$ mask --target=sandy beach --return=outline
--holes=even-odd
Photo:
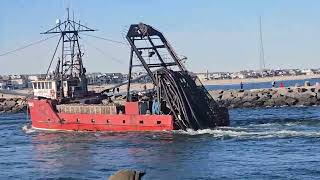
[[[219,85],[236,84],[240,84],[240,82],[247,83],[254,83],[265,82],[280,81],[295,80],[299,80],[316,78],[320,78],[320,74],[315,74],[317,75],[309,75],[289,76],[278,76],[272,77],[258,78],[238,79],[230,79],[212,80],[202,81],[203,85]],[[132,83],[131,86],[131,90],[143,90],[145,84],[146,85],[148,90],[154,87],[152,83],[145,83],[147,84],[141,83]],[[112,87],[116,85],[111,84],[107,85],[100,85],[102,86],[91,85],[89,86],[89,90],[94,90],[98,92],[99,92],[105,89]],[[126,91],[127,85],[125,84],[120,87],[120,92],[122,92]]]

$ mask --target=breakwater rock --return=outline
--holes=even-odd
[[[305,106],[320,105],[320,86],[306,86],[304,87],[276,88],[264,89],[240,90],[214,90],[208,91],[211,95],[219,105],[230,108],[245,108],[264,107],[287,106]],[[8,113],[15,113],[25,111],[27,107],[27,98],[0,98],[0,114],[5,112]]]
[[[320,87],[292,87],[290,88],[278,88],[264,89],[242,90],[219,90],[209,91],[213,98],[221,105],[230,108],[242,108],[263,107],[286,106],[305,106],[320,105]]]
[[[12,98],[8,99],[4,98],[0,98],[0,113],[5,113],[3,112],[10,113],[15,113],[20,112],[26,110],[27,104],[27,100],[24,98]]]

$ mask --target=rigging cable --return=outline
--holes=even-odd
[[[55,51],[54,49],[54,53],[51,59],[48,69],[47,69],[45,78],[47,78],[49,71],[51,67],[53,61],[56,53],[58,49],[60,42],[62,38],[62,35],[59,40],[57,45],[56,46]]]
[[[92,37],[103,40],[115,43],[125,45],[125,43],[123,42],[118,41],[106,38],[100,37],[93,35],[86,34],[84,33],[80,33],[83,35],[87,36]]]
[[[122,38],[127,46],[128,46],[129,49],[131,49],[131,47],[126,38],[126,32],[128,32],[129,28],[128,26],[125,26],[123,27],[127,29],[123,29],[121,33]]]
[[[109,55],[104,51],[97,47],[91,43],[88,42],[89,41],[83,38],[81,38],[85,43],[86,41],[86,45],[87,44],[92,47],[103,55],[109,58],[115,62],[116,62],[122,65],[124,64],[123,60],[121,60],[110,55]]]
[[[0,56],[5,56],[16,52],[32,46],[38,44],[39,44],[45,41],[55,37],[59,35],[58,33],[57,35],[51,36],[47,38],[39,40],[40,41],[36,41],[21,47],[10,51],[6,52],[2,54],[0,54]]]

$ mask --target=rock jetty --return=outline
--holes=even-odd
[[[221,90],[209,91],[213,98],[221,105],[230,108],[241,108],[264,107],[287,106],[305,106],[320,105],[320,87],[316,86],[311,87],[301,87],[279,88],[262,89],[242,90]]]
[[[276,88],[264,89],[240,90],[213,90],[209,91],[209,92],[219,105],[230,108],[245,108],[266,107],[289,106],[305,106],[320,105],[320,86],[306,86],[304,87]],[[27,101],[25,97],[15,98],[0,98],[0,114],[5,112],[8,113],[15,113],[25,111],[27,106]]]
[[[27,106],[27,102],[25,98],[8,98],[10,99],[4,98],[0,98],[0,114],[5,112],[8,113],[15,113],[25,111]]]

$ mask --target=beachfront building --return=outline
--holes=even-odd
[[[208,75],[208,73],[196,73],[196,76],[201,80],[199,81],[204,81],[209,80]]]
[[[231,76],[232,79],[242,79],[247,78],[247,73],[241,72],[234,72],[236,73],[232,73]]]
[[[224,74],[222,73],[211,73],[210,72],[209,77],[210,80],[217,79],[223,79],[224,78]]]
[[[7,88],[7,84],[6,81],[0,81],[0,90],[6,89]]]
[[[232,73],[224,72],[208,72],[208,71],[205,73],[195,73],[195,74],[201,81],[212,80],[225,79],[229,79],[233,78],[231,76]]]
[[[316,71],[312,69],[304,69],[300,71],[302,72],[302,73],[306,75],[314,75]]]
[[[125,76],[121,73],[103,73],[97,72],[99,73],[93,73],[87,74],[87,78],[89,86],[90,85],[97,85],[110,84],[114,84],[124,82],[122,81],[126,80],[126,76]]]
[[[8,82],[10,82],[10,87],[9,85],[7,86],[11,88],[9,89],[21,89],[26,88],[28,87],[28,83],[26,79],[24,78],[18,78],[16,79],[12,79]]]
[[[97,85],[99,81],[98,82],[99,78],[103,75],[101,74],[103,73],[97,72],[93,73],[90,73],[86,75],[87,81],[89,86],[90,85]]]
[[[28,77],[28,81],[35,81],[39,80],[39,76],[37,75],[29,75]]]

